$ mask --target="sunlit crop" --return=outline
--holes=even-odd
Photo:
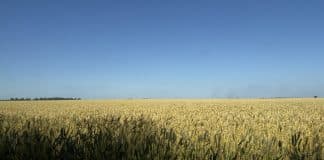
[[[32,101],[0,102],[0,157],[7,159],[135,159],[324,159],[324,99],[249,99],[199,100],[110,100],[102,101],[98,100],[66,101]]]

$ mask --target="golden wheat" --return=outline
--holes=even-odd
[[[324,159],[324,99],[240,99],[236,100],[232,99],[204,100],[185,99],[181,100],[161,100],[147,99],[145,100],[93,100],[71,101],[38,101],[0,102],[0,114],[4,117],[2,121],[2,130],[9,127],[17,131],[23,132],[27,122],[31,120],[36,121],[32,127],[39,129],[41,134],[48,135],[51,131],[56,130],[54,137],[60,135],[59,129],[68,128],[68,134],[75,135],[81,133],[90,134],[86,127],[81,127],[83,123],[90,121],[100,132],[100,125],[104,124],[103,120],[107,120],[107,117],[115,117],[121,126],[131,120],[145,119],[152,120],[159,130],[157,130],[159,136],[163,135],[169,142],[173,144],[172,153],[177,155],[172,158],[179,159],[248,159],[252,158],[281,159],[292,159],[296,158],[309,159]],[[168,131],[163,133],[163,129]]]

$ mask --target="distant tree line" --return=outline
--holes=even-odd
[[[292,98],[312,98],[310,97],[261,97],[258,99],[279,99]],[[313,96],[314,99],[315,97],[315,99],[320,97],[316,96]]]
[[[14,97],[16,98],[11,98],[7,100],[10,101],[30,101],[34,100],[32,101],[47,100],[81,100],[81,98],[77,98],[71,97],[73,98],[65,97],[48,97],[32,98],[20,98]]]

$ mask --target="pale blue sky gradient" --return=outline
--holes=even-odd
[[[143,97],[160,98],[199,98],[244,97],[297,97],[324,96],[324,1],[279,0],[263,1],[258,0],[252,1],[231,0],[217,1],[176,0],[124,1],[49,1],[43,0],[35,1],[1,0],[0,8],[0,98],[19,97],[44,97],[57,96],[91,98],[139,98]]]

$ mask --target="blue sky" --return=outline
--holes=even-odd
[[[239,97],[324,96],[324,1],[279,0],[263,1],[258,0],[252,1],[227,0],[221,1],[180,1],[176,0],[124,1],[34,1],[2,0],[0,6],[0,98],[21,97],[60,96],[90,98],[139,98],[143,97],[162,98],[216,98]]]

